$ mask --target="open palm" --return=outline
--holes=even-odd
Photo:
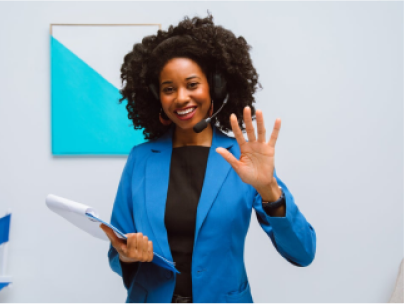
[[[215,149],[233,168],[240,177],[242,181],[251,185],[258,190],[269,186],[273,181],[275,146],[281,126],[281,121],[278,117],[275,122],[272,134],[268,142],[266,142],[266,133],[262,111],[256,110],[257,132],[257,137],[256,137],[251,115],[251,108],[245,107],[243,111],[243,118],[245,123],[248,141],[246,141],[240,128],[235,114],[231,114],[230,119],[232,130],[239,145],[241,153],[239,161],[227,149],[221,148]]]

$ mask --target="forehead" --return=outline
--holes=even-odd
[[[191,75],[189,74],[194,74],[198,76],[202,76],[203,74],[202,68],[194,61],[188,58],[173,58],[168,61],[163,67],[160,73],[160,80],[164,80],[166,78],[185,78]]]

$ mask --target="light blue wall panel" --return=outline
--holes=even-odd
[[[52,118],[52,154],[57,155],[111,155],[128,154],[131,148],[135,145],[145,141],[141,130],[134,130],[131,121],[127,118],[126,103],[121,104],[117,103],[120,97],[119,90],[57,40],[51,36],[51,56],[52,108],[51,112]]]

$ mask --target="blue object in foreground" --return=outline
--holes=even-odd
[[[4,282],[0,282],[0,291],[5,287],[7,287],[10,283],[9,282],[5,283]]]
[[[9,234],[10,226],[11,214],[8,214],[8,215],[1,218],[0,219],[0,246],[3,242],[4,243],[9,241]]]

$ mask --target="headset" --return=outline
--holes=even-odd
[[[223,100],[223,104],[217,112],[210,117],[202,120],[196,124],[193,128],[194,132],[199,133],[203,131],[214,116],[215,116],[219,113],[228,100],[227,85],[226,79],[224,78],[222,74],[216,70],[208,75],[208,81],[210,89],[210,94],[213,101],[219,101]],[[160,100],[157,85],[151,82],[148,87],[154,98],[158,101]],[[163,110],[162,112],[162,118],[168,119]]]

